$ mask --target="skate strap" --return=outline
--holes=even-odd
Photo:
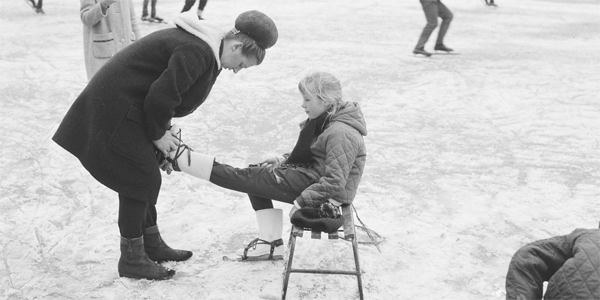
[[[184,144],[181,138],[181,128],[177,133],[177,139],[179,140],[179,144],[175,155],[173,159],[172,159],[168,157],[166,158],[172,165],[174,170],[177,171],[182,171],[179,167],[177,162],[178,158],[182,155],[185,150],[188,150],[187,154],[188,162],[188,166],[191,166],[191,151],[193,151],[194,150],[185,144]]]
[[[245,247],[243,257],[242,255],[242,260],[246,260],[248,258],[247,253],[250,248],[254,248],[255,249],[258,244],[263,244],[272,246],[270,248],[269,260],[273,259],[273,255],[275,247],[281,246],[283,245],[283,241],[282,239],[278,239],[271,242],[257,238],[255,239],[249,243],[247,247]]]

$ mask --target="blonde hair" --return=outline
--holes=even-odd
[[[337,113],[343,102],[343,95],[340,81],[333,75],[326,72],[316,71],[308,74],[299,82],[298,87],[300,93],[312,96],[314,96],[324,102],[324,104],[328,107],[327,112],[330,115]]]

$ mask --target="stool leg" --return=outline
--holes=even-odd
[[[295,246],[296,238],[291,232],[288,244],[288,246],[290,251],[289,256],[288,263],[285,270],[283,286],[282,295],[282,300],[285,300],[286,298],[287,289],[292,266],[294,252]]]
[[[365,299],[364,298],[362,284],[362,279],[361,275],[362,275],[359,262],[358,246],[358,242],[355,236],[353,239],[352,237],[352,244],[354,256],[356,270],[357,272],[357,276],[359,295],[361,300]]]

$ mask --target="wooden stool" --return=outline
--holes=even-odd
[[[338,232],[342,232],[343,234],[342,238],[351,241],[354,255],[355,271],[345,270],[304,269],[294,268],[292,266],[296,241],[296,237],[302,237],[304,231],[311,231],[311,237],[314,239],[321,239],[321,231],[314,231],[309,228],[304,228],[293,225],[291,231],[288,245],[289,249],[289,258],[285,270],[285,274],[282,293],[282,299],[285,300],[286,296],[289,279],[291,273],[331,274],[346,275],[353,275],[357,277],[359,295],[361,300],[364,299],[363,294],[361,272],[359,263],[358,244],[355,232],[355,228],[351,205],[342,205],[342,212],[344,219],[344,223],[343,228],[338,231],[328,234],[329,239],[338,239]]]

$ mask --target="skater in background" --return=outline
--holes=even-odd
[[[151,13],[149,17],[148,14],[148,6],[149,0],[144,0],[143,3],[143,7],[141,20],[143,21],[154,22],[164,22],[163,18],[158,17],[156,14],[156,6],[157,0],[150,0],[151,6]]]
[[[257,165],[246,168],[237,168],[216,162],[214,157],[190,151],[188,147],[182,144],[177,150],[169,154],[175,170],[180,171],[211,182],[224,188],[248,194],[252,207],[255,211],[258,224],[258,237],[236,253],[243,260],[258,260],[281,259],[284,251],[282,238],[283,218],[282,209],[274,209],[272,200],[293,204],[290,217],[301,207],[330,203],[335,206],[352,203],[362,176],[366,159],[366,150],[363,137],[367,135],[366,122],[358,103],[344,101],[340,81],[328,72],[312,72],[301,80],[298,87],[302,100],[302,108],[309,118],[300,124],[301,129],[297,143],[289,155],[267,159]]]
[[[171,249],[163,240],[158,229],[156,205],[161,185],[161,176],[159,164],[170,151],[178,148],[178,141],[169,130],[172,118],[190,115],[205,101],[222,69],[228,69],[236,73],[243,69],[259,65],[265,57],[265,51],[276,43],[278,35],[274,22],[266,15],[257,11],[249,11],[239,15],[232,30],[227,31],[212,23],[198,20],[195,13],[184,13],[175,18],[176,27],[155,31],[118,52],[98,71],[72,105],[53,137],[54,141],[79,159],[82,164],[96,180],[118,193],[119,203],[118,225],[121,236],[121,255],[118,265],[119,276],[124,277],[160,280],[171,278],[175,272],[157,264],[163,261],[185,261],[193,255],[191,251]]]
[[[132,0],[80,0],[80,18],[84,25],[83,31],[84,55],[88,81],[90,81],[94,75],[112,56],[125,47],[141,37],[133,6]]]
[[[486,4],[486,5],[496,7],[498,6],[494,3],[494,0],[485,0]]]
[[[559,236],[530,243],[519,249],[511,259],[506,278],[506,300],[552,299],[600,299],[600,229],[577,229],[567,235]],[[545,294],[543,294],[543,282],[548,282]]]
[[[427,23],[423,30],[416,46],[412,53],[419,54],[427,56],[431,56],[431,53],[427,52],[424,47],[430,36],[437,26],[438,24],[438,17],[442,19],[442,22],[440,26],[434,50],[441,51],[450,52],[454,50],[444,45],[444,38],[453,18],[452,12],[439,0],[420,0],[427,22]]]
[[[38,0],[37,4],[35,1],[36,0],[25,0],[29,2],[33,9],[34,8],[36,12],[36,13],[41,14],[45,14],[45,13],[42,8],[43,4],[43,0]]]
[[[197,15],[200,20],[204,19],[202,17],[202,16],[204,9],[208,1],[209,0],[199,0],[198,8],[197,11]],[[192,7],[196,1],[197,0],[186,0],[183,8],[182,11],[183,12],[189,11]]]

